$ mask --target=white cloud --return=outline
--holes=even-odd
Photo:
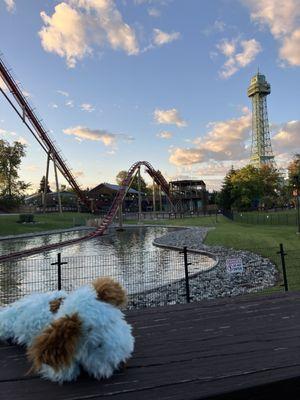
[[[231,40],[223,39],[216,47],[227,59],[223,65],[219,73],[222,78],[226,79],[233,75],[240,69],[245,67],[253,61],[256,57],[258,53],[262,51],[262,48],[259,42],[254,39],[246,40],[241,40],[235,39]],[[238,53],[238,48],[240,50]]]
[[[15,137],[16,135],[16,133],[12,131],[8,131],[4,129],[0,128],[0,135],[5,136],[3,137],[7,137],[8,135],[8,137],[12,136]]]
[[[58,107],[59,106],[55,103],[51,103],[50,106],[52,108],[57,109]]]
[[[241,0],[250,10],[251,19],[256,22],[262,27],[267,26],[273,36],[279,42],[279,55],[282,60],[288,64],[294,66],[300,66],[300,38],[300,4],[299,0],[262,0],[258,1],[254,0]]]
[[[160,132],[159,132],[156,136],[162,139],[168,139],[172,138],[173,135],[172,132],[168,131],[162,131]]]
[[[93,112],[95,109],[93,105],[88,103],[82,103],[81,106],[81,110],[84,111],[89,112]]]
[[[76,61],[81,59],[86,55],[91,53],[91,49],[88,43],[84,18],[79,12],[68,4],[63,2],[55,6],[55,13],[50,17],[43,11],[40,13],[45,26],[41,30],[39,33],[43,47],[46,51],[56,53],[61,57],[65,57],[69,67],[75,67]]]
[[[153,8],[148,8],[148,15],[152,17],[157,18],[161,16],[161,11],[159,9],[152,7]]]
[[[70,100],[66,101],[65,105],[68,107],[73,108],[74,106],[74,101],[73,100]]]
[[[19,136],[18,139],[15,140],[17,141],[24,145],[28,145],[29,144],[27,140],[28,139],[23,138],[25,137]]]
[[[45,25],[39,33],[43,47],[46,51],[55,53],[65,58],[69,67],[75,67],[77,61],[92,53],[93,45],[100,46],[107,44],[115,50],[121,49],[129,55],[139,54],[139,48],[135,32],[129,25],[124,22],[121,14],[117,8],[113,0],[67,0],[56,5],[53,15],[49,16],[43,11],[41,16]]]
[[[227,57],[233,56],[236,51],[236,44],[237,40],[235,39],[230,40],[224,39],[216,46],[221,53]]]
[[[251,115],[249,111],[239,118],[235,118],[225,121],[212,122],[208,124],[209,132],[203,137],[199,137],[194,141],[195,147],[191,148],[176,148],[172,149],[169,160],[172,164],[180,166],[183,165],[190,165],[214,160],[215,161],[238,160],[249,155],[247,150],[246,143],[250,136],[251,120]]]
[[[57,90],[57,94],[58,93],[63,96],[65,97],[69,97],[69,93],[65,91],[59,90]]]
[[[84,172],[79,170],[80,171],[74,171],[73,173],[75,177],[76,178],[80,178],[85,176],[85,173]]]
[[[281,125],[278,129],[275,135],[273,136],[272,141],[274,149],[277,153],[283,153],[288,152],[292,153],[297,151],[297,149],[300,149],[300,120],[293,120]]]
[[[107,131],[98,129],[90,129],[86,127],[79,126],[68,128],[63,130],[64,133],[68,135],[73,135],[76,139],[80,141],[85,140],[98,141],[102,142],[106,146],[111,146],[115,145],[118,140],[122,140],[128,142],[132,141],[133,137],[127,135],[111,133]]]
[[[4,3],[5,1],[7,11],[12,12],[14,12],[16,8],[15,1],[13,0],[4,0]]]
[[[155,121],[159,124],[166,124],[175,125],[178,127],[183,127],[187,126],[187,123],[181,117],[178,110],[174,108],[172,109],[166,110],[156,109],[154,112],[154,117]]]
[[[226,26],[225,22],[221,20],[215,20],[214,23],[207,28],[203,30],[203,35],[204,33],[207,37],[208,36],[214,33],[218,32],[222,32],[225,30]]]
[[[164,32],[159,29],[155,29],[153,30],[154,34],[153,41],[156,46],[161,46],[168,43],[172,42],[179,39],[180,37],[180,33],[178,32],[174,32],[170,33]]]
[[[296,30],[289,36],[286,36],[283,40],[282,42],[282,46],[279,51],[279,56],[280,54],[281,59],[287,61],[288,64],[292,66],[300,66],[300,28]]]

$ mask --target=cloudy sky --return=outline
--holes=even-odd
[[[239,168],[249,160],[251,141],[251,105],[246,93],[251,76],[259,69],[271,84],[272,92],[268,99],[268,105],[273,147],[278,166],[284,167],[296,151],[300,152],[300,0],[81,0],[52,1],[48,0],[0,0],[0,26],[1,50],[22,86],[23,91],[34,105],[83,186],[92,186],[104,181],[113,182],[118,170],[129,168],[137,160],[148,160],[168,178],[191,177],[205,179],[210,190],[218,188],[224,175],[231,165]],[[44,173],[46,160],[41,150],[2,97],[0,101],[0,137],[10,140],[20,140],[27,144],[27,156],[22,165],[22,177],[36,186]]]

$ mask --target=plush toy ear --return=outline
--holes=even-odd
[[[100,278],[93,281],[92,283],[97,293],[97,299],[106,302],[118,307],[121,307],[127,304],[127,296],[126,292],[120,284],[112,279],[108,277]]]
[[[56,320],[37,337],[29,348],[27,353],[28,357],[33,363],[33,370],[37,371],[41,369],[42,364],[46,364],[53,368],[56,372],[61,369],[69,366],[72,362],[75,352],[81,333],[81,329],[82,323],[77,313],[73,314],[74,315],[62,317]]]

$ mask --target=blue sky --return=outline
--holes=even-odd
[[[218,188],[223,177],[231,165],[238,167],[248,162],[250,154],[251,120],[251,104],[246,94],[250,78],[259,68],[271,84],[272,92],[268,99],[268,106],[274,150],[278,166],[285,167],[295,152],[300,151],[300,127],[299,106],[300,82],[300,0],[214,0],[210,1],[190,0],[70,0],[61,1],[29,0],[0,0],[0,24],[1,50],[33,103],[83,186],[91,187],[103,181],[113,182],[118,170],[129,168],[136,160],[148,160],[168,178],[192,177],[204,179],[209,189]],[[33,191],[45,170],[45,156],[3,98],[0,99],[0,136],[11,141],[19,139],[27,143],[27,156],[22,165],[21,177],[32,183]]]

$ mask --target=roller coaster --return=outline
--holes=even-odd
[[[41,119],[39,119],[33,108],[22,91],[19,85],[4,61],[2,56],[0,56],[0,76],[5,84],[6,88],[0,87],[0,91],[13,109],[38,142],[42,148],[67,181],[82,202],[90,208],[90,204],[87,197],[80,187],[75,177],[58,147],[50,137],[49,132],[44,126]],[[92,239],[103,235],[113,221],[119,209],[122,205],[123,201],[137,171],[144,165],[147,172],[156,184],[160,185],[161,189],[166,195],[173,209],[173,199],[169,189],[169,185],[159,170],[155,170],[153,166],[147,161],[138,161],[131,166],[126,177],[121,184],[121,188],[117,193],[113,201],[109,210],[96,230],[80,238],[72,239],[61,242],[55,243],[0,256],[0,262],[21,258],[62,247],[72,245],[83,241]]]

